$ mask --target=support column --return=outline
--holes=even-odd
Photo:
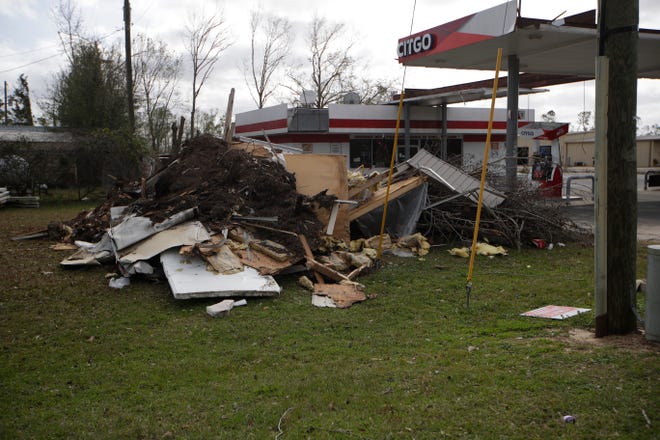
[[[410,154],[411,132],[411,128],[410,113],[411,115],[410,103],[404,103],[404,121],[405,125],[404,138],[405,145],[404,150],[404,154],[405,160],[410,159]],[[398,163],[398,156],[397,161]]]
[[[517,171],[516,167],[517,147],[518,125],[518,113],[519,73],[519,60],[516,54],[510,54],[507,59],[508,69],[507,92],[507,117],[506,140],[506,191],[511,192],[515,191],[517,184]]]
[[[447,113],[447,104],[443,103],[441,106],[442,130],[441,135],[441,159],[447,162],[448,153],[447,148],[448,150],[448,136],[447,132],[448,128]]]

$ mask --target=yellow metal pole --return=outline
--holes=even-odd
[[[386,193],[383,210],[379,240],[377,251],[377,258],[380,259],[382,251],[382,245],[387,213],[392,176],[397,152],[399,130],[404,97],[404,90],[402,89],[399,102],[395,130],[395,134],[388,177]]]
[[[469,308],[469,301],[472,285],[472,277],[477,244],[484,190],[490,147],[490,143],[494,114],[495,101],[497,97],[498,82],[502,56],[502,48],[498,48],[496,66],[495,78],[494,78],[491,103],[487,133],[481,177],[479,194],[475,224],[470,255],[466,289],[467,297],[467,305]]]

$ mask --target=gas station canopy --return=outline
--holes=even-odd
[[[498,47],[503,49],[502,69],[507,69],[507,55],[518,56],[520,71],[528,73],[574,75],[589,79],[594,77],[598,35],[595,10],[555,20],[527,18],[517,16],[517,0],[513,0],[494,7],[400,39],[397,46],[398,59],[403,65],[443,68],[479,70],[494,70]],[[639,29],[638,50],[638,78],[660,78],[660,30]]]

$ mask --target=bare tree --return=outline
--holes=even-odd
[[[367,76],[366,72],[358,78],[350,80],[344,90],[354,91],[359,97],[359,102],[362,104],[382,104],[392,100],[392,95],[396,93],[396,81],[391,79],[373,79]]]
[[[592,112],[590,111],[583,111],[578,113],[578,126],[581,130],[586,132],[587,131],[591,129],[590,122],[592,114]]]
[[[69,0],[59,0],[59,2],[53,7],[51,11],[57,30],[58,37],[69,62],[71,63],[73,59],[74,51],[82,33],[82,20],[80,11],[75,1]]]
[[[191,58],[193,72],[192,99],[190,126],[191,136],[194,136],[196,104],[200,91],[212,72],[223,51],[230,47],[232,43],[229,39],[227,27],[219,10],[206,18],[192,14],[189,18],[184,35],[186,47]]]
[[[655,123],[657,124],[644,125],[644,126],[640,128],[640,131],[641,135],[660,135],[660,124]]]
[[[349,54],[354,44],[352,41],[341,41],[346,27],[343,23],[329,24],[326,19],[315,16],[310,25],[307,41],[310,51],[308,60],[311,66],[311,72],[298,73],[300,69],[291,69],[288,76],[294,85],[287,88],[299,93],[304,90],[312,90],[315,96],[314,103],[315,108],[324,108],[330,103],[337,102],[344,95],[347,82],[353,75],[352,71],[355,61]]]
[[[542,118],[544,122],[554,123],[556,120],[556,114],[554,110],[550,110],[546,113],[542,114]]]
[[[169,50],[164,42],[157,42],[140,33],[134,43],[133,63],[136,88],[136,94],[139,112],[143,119],[145,126],[144,130],[151,143],[152,152],[157,153],[162,149],[169,133],[170,108],[176,91],[176,87],[180,74],[182,59]]]
[[[285,60],[288,55],[292,40],[290,23],[287,19],[271,15],[263,16],[261,12],[256,10],[251,12],[250,22],[251,42],[250,58],[243,61],[243,69],[244,76],[251,95],[258,108],[262,108],[277,86],[273,83],[273,76]]]

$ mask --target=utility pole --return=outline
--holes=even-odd
[[[596,125],[598,143],[596,165],[599,193],[597,197],[605,206],[596,209],[596,247],[595,254],[596,336],[600,337],[609,334],[625,334],[635,330],[637,324],[632,305],[636,297],[637,201],[636,126],[635,121],[637,88],[639,0],[599,0],[599,6],[597,67],[606,71],[597,78],[596,91],[607,96],[598,96],[596,100],[606,106],[606,113],[600,108],[602,122]],[[606,194],[601,193],[606,187]]]
[[[124,16],[125,38],[126,80],[128,115],[129,130],[132,135],[134,133],[135,123],[135,119],[133,97],[133,81],[132,64],[131,41],[131,36],[130,29],[131,25],[130,10],[130,0],[124,0]]]
[[[8,106],[7,99],[7,81],[4,81],[4,125],[7,126],[8,124],[8,109],[7,104]]]

